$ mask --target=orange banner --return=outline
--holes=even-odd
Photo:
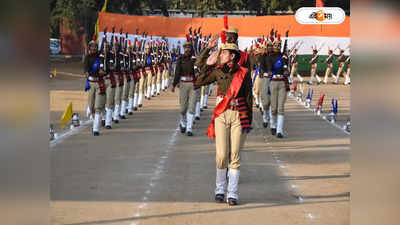
[[[138,27],[140,35],[144,30],[153,36],[184,37],[190,27],[197,28],[202,27],[202,32],[204,35],[213,34],[219,34],[223,26],[223,18],[174,18],[158,16],[137,16],[99,12],[99,18],[100,32],[106,27],[110,33],[112,26],[116,26],[116,32],[119,32],[120,27],[123,27],[124,33],[128,32],[133,35]],[[283,16],[268,16],[246,17],[233,17],[228,19],[229,26],[233,26],[239,28],[239,36],[244,37],[256,37],[268,34],[271,28],[277,29],[283,37],[286,30],[290,29],[290,37],[303,36],[344,37],[350,37],[350,17],[347,16],[344,22],[338,25],[309,25],[299,24],[296,20],[294,15],[287,15]]]

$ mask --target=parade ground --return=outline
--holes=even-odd
[[[179,89],[174,94],[169,90],[150,100],[144,100],[144,106],[109,130],[101,129],[100,136],[93,136],[90,123],[83,125],[72,134],[50,144],[51,158],[51,171],[50,188],[51,224],[62,225],[107,224],[136,225],[197,224],[211,225],[230,224],[283,225],[308,224],[343,225],[350,224],[350,135],[342,129],[350,115],[350,86],[328,84],[311,86],[304,84],[304,91],[311,87],[314,91],[311,109],[315,107],[321,92],[325,94],[323,113],[329,112],[332,96],[339,101],[337,124],[330,123],[303,106],[293,97],[288,97],[285,108],[284,139],[279,139],[270,135],[269,128],[263,128],[260,111],[254,107],[253,129],[248,136],[241,157],[241,169],[239,191],[239,205],[217,204],[214,200],[215,178],[215,143],[205,135],[215,103],[215,91],[208,101],[208,108],[201,113],[201,119],[195,122],[192,138],[181,134],[178,128],[179,110]],[[50,121],[59,135],[71,133],[69,128],[60,128],[60,117],[70,101],[83,122],[88,119],[85,114],[87,95],[83,90],[85,83],[80,62],[50,61],[51,70],[56,68],[56,76],[49,80],[50,104]]]

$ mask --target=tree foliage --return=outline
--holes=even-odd
[[[107,12],[136,15],[143,15],[156,9],[160,10],[164,16],[169,16],[168,9],[174,9],[183,11],[188,10],[195,10],[197,16],[203,16],[211,11],[250,11],[255,12],[257,16],[267,15],[271,15],[278,11],[294,11],[301,7],[311,6],[315,6],[315,0],[233,0],[229,1],[221,0],[108,0]],[[49,29],[52,37],[59,37],[59,29],[60,21],[64,21],[66,26],[72,30],[79,33],[79,28],[83,27],[90,37],[93,32],[95,23],[97,19],[97,13],[103,6],[105,0],[50,0],[50,25]],[[349,12],[350,0],[325,0],[325,5],[341,7]]]

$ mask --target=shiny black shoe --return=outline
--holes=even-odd
[[[206,109],[209,107],[205,106],[202,108]]]
[[[200,111],[203,112],[203,108],[201,108]]]
[[[200,120],[200,117],[195,117],[196,120]]]
[[[187,136],[193,136],[193,133],[190,131],[188,131],[187,134]]]
[[[128,112],[128,115],[133,115],[133,112]]]
[[[93,132],[94,137],[95,136],[99,136],[99,132]]]
[[[128,109],[125,109],[125,114],[128,114]]]
[[[224,203],[224,194],[216,194],[215,197],[215,202],[218,203]]]
[[[233,198],[228,198],[227,203],[228,201],[229,206],[233,206],[238,204],[237,199]]]
[[[267,128],[268,127],[268,123],[264,122],[263,125],[264,128]]]
[[[139,104],[139,108],[142,107],[142,104]]]
[[[127,118],[123,115],[119,117],[122,119],[126,119]]]
[[[271,135],[275,135],[276,133],[276,128],[271,128]]]
[[[105,120],[102,120],[101,123],[102,127],[106,126],[105,125]]]
[[[136,107],[135,106],[133,110],[136,111],[139,109]]]
[[[104,129],[112,129],[112,127],[108,125],[104,127],[106,128]]]
[[[186,127],[183,127],[180,125],[179,124],[180,130],[182,134],[186,132]]]
[[[278,133],[277,136],[279,138],[283,138],[283,135],[280,133]]]
[[[114,120],[114,123],[118,124],[119,122],[119,120]]]

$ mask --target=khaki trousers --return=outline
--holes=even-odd
[[[272,116],[276,116],[277,114],[282,115],[284,115],[284,105],[286,100],[287,94],[286,90],[285,83],[284,81],[272,81],[270,82],[271,100],[271,112]]]
[[[253,87],[253,93],[257,96],[259,96],[259,93],[260,79],[258,74],[257,77],[255,79]]]
[[[115,91],[114,104],[116,105],[120,105],[121,103],[121,98],[123,87],[124,86],[119,86],[119,80],[117,75],[113,75],[115,76],[116,84]]]
[[[332,71],[332,67],[331,67],[328,65],[326,69],[324,80],[327,81],[329,76],[330,75]]]
[[[317,70],[317,65],[315,65],[314,69],[312,66],[311,70],[311,74],[312,80],[314,78]]]
[[[180,105],[180,111],[182,116],[186,116],[186,114],[187,112],[193,115],[194,115],[195,111],[196,99],[196,93],[192,82],[180,82],[180,87],[179,85],[180,93],[179,101]]]
[[[100,94],[100,90],[99,85],[97,82],[88,82],[90,83],[90,87],[88,95],[88,103],[90,110],[90,111],[92,114],[96,113],[100,113],[104,111],[105,103],[105,96],[104,94]]]
[[[162,73],[165,71],[161,72],[159,71],[161,70],[158,70],[156,78],[155,84],[160,85],[161,85],[161,83]]]
[[[196,101],[196,102],[200,102],[201,98],[201,88],[198,88],[193,91],[195,91],[196,99],[195,97]]]
[[[143,73],[141,71],[140,74],[140,78],[138,83],[137,81],[137,87],[135,89],[136,92],[134,93],[140,94],[138,93],[144,94],[144,90],[145,78]]]
[[[157,79],[159,72],[156,72],[158,73],[154,76],[153,75],[151,79],[152,85],[156,85]]]
[[[336,77],[337,75],[337,80],[339,80],[341,74],[342,74],[344,67],[344,63],[339,63],[338,72],[337,70],[337,74]]]
[[[129,89],[128,96],[129,98],[133,98],[134,97],[134,93],[136,93],[136,83],[138,82],[135,82],[134,78],[135,77],[131,75],[131,80],[129,84]]]
[[[168,74],[169,70],[170,69],[166,67],[163,72],[162,74],[162,78],[163,80],[167,80],[169,78]]]
[[[147,87],[150,87],[151,89],[152,81],[153,80],[152,77],[153,77],[151,71],[146,71],[147,79],[146,78],[145,92],[147,91]]]
[[[125,101],[128,101],[128,96],[130,88],[130,85],[132,81],[130,82],[128,82],[125,75],[124,76],[124,84],[122,88],[122,90],[121,99]]]
[[[215,119],[216,146],[216,165],[218,169],[223,169],[227,168],[229,159],[229,169],[240,169],[240,151],[242,148],[247,135],[246,133],[242,134],[242,130],[240,122],[239,115],[238,111],[228,109]]]
[[[295,74],[296,76],[297,72],[297,64],[293,64],[291,69],[290,76],[291,77],[293,78]]]
[[[209,89],[209,85],[205,85],[207,86],[202,86],[201,89],[201,96],[208,95]]]
[[[106,93],[106,100],[105,107],[109,109],[112,109],[114,106],[115,90],[115,88],[112,88],[111,85],[111,81],[109,79],[105,79]]]
[[[260,94],[259,94],[261,99],[260,99],[264,110],[268,113],[269,112],[269,108],[271,103],[270,97],[268,94],[268,88],[270,85],[270,78],[260,78]]]

